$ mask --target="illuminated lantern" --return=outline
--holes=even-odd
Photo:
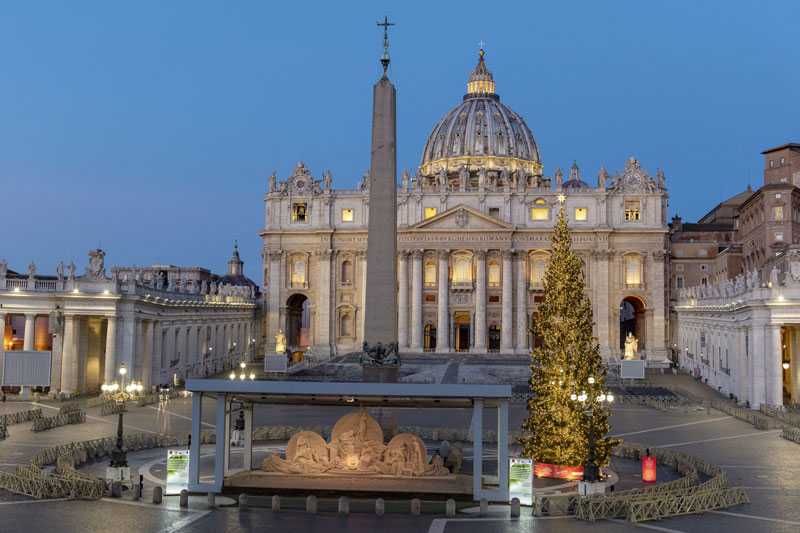
[[[656,483],[656,457],[648,455],[642,456],[642,480],[646,483]]]

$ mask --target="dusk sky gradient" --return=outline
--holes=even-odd
[[[634,154],[650,172],[665,169],[671,212],[693,222],[721,200],[762,181],[762,149],[800,139],[800,38],[800,1],[564,1],[555,2],[247,2],[155,1],[5,2],[0,9],[0,222],[0,255],[18,272],[35,260],[40,273],[54,273],[56,262],[74,260],[82,272],[88,250],[100,245],[108,252],[107,265],[169,263],[224,271],[234,240],[238,238],[247,275],[260,282],[260,241],[267,177],[274,168],[283,180],[301,159],[318,179],[329,168],[336,187],[353,187],[369,166],[371,89],[380,74],[381,34],[374,22],[386,15],[398,24],[392,31],[390,76],[398,90],[398,168],[416,169],[428,133],[441,116],[461,100],[482,39],[501,99],[525,119],[539,144],[546,175],[577,160],[585,180],[594,185],[601,164],[613,174]]]

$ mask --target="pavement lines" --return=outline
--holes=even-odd
[[[439,518],[433,519],[429,528],[428,533],[444,533],[447,523],[452,522],[505,522],[528,523],[543,520],[550,520],[571,519],[575,517],[569,515],[563,516],[539,517],[524,517],[512,519],[508,517],[492,517],[470,518]]]
[[[707,419],[679,424],[664,426],[648,429],[630,432],[611,435],[613,437],[618,437],[634,435],[670,429],[678,428],[695,425],[715,422],[734,418],[730,416],[724,416],[715,418]]]
[[[174,533],[186,527],[192,523],[210,514],[212,510],[204,510],[204,511],[188,509],[180,509],[160,508],[155,505],[137,501],[132,501],[109,498],[101,498],[105,502],[119,504],[142,507],[163,512],[176,512],[189,515],[173,523],[169,526],[161,530],[160,533]]]
[[[149,408],[155,410],[159,412],[163,412],[176,417],[190,421],[192,421],[192,418],[163,408],[158,408],[151,406],[146,406]],[[208,427],[215,427],[215,425],[210,423],[204,422],[201,421],[201,424]]]
[[[31,504],[40,503],[57,502],[70,501],[70,498],[54,498],[52,499],[28,500],[8,501],[4,502],[0,502],[0,506],[6,506],[22,504]]]
[[[710,511],[710,513],[721,515],[758,520],[789,525],[795,525],[800,526],[800,521],[793,521],[789,520],[766,517],[756,515],[752,515],[741,513],[737,513],[725,511]]]
[[[694,441],[688,441],[684,442],[660,445],[656,446],[659,448],[667,448],[695,444],[700,444],[709,442],[713,442],[755,436],[761,436],[769,434],[778,434],[782,432],[782,430],[772,430],[770,431],[761,431],[736,435],[712,438]]]
[[[617,523],[624,524],[635,527],[657,531],[664,533],[686,533],[685,531],[672,529],[668,528],[641,523],[635,523],[629,522],[625,520],[619,519],[609,519],[609,521]]]

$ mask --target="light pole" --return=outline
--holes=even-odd
[[[128,468],[126,453],[124,449],[123,432],[123,415],[126,402],[142,392],[143,388],[142,384],[134,381],[132,381],[126,385],[127,366],[123,363],[118,370],[120,381],[116,381],[109,384],[105,383],[101,385],[101,389],[108,399],[115,401],[119,407],[116,448],[112,451],[111,456],[110,467],[115,469]]]
[[[594,426],[591,422],[596,409],[601,409],[604,403],[613,403],[614,397],[610,391],[601,390],[594,377],[589,377],[587,381],[587,387],[589,391],[583,390],[579,393],[572,393],[570,399],[574,402],[579,402],[584,414],[589,418],[590,422],[587,434],[588,452],[588,458],[584,467],[583,482],[595,482],[599,480],[599,468],[596,457],[596,436],[594,433]]]

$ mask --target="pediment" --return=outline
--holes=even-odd
[[[415,225],[409,229],[462,230],[509,230],[513,229],[510,224],[487,215],[468,206],[460,204]]]

